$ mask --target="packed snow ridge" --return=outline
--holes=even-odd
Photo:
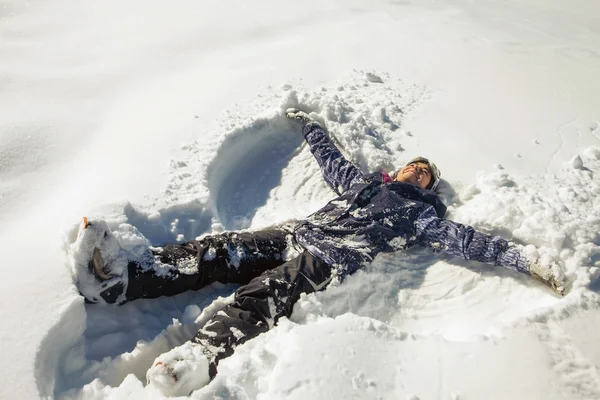
[[[439,191],[449,208],[449,219],[473,225],[483,232],[501,235],[515,242],[535,245],[540,253],[558,258],[569,282],[570,294],[559,299],[548,289],[525,276],[416,249],[378,257],[371,267],[320,293],[301,297],[290,320],[282,320],[275,328],[238,348],[233,356],[220,363],[218,376],[209,385],[191,394],[191,398],[386,398],[480,398],[487,393],[500,393],[506,399],[516,394],[550,398],[600,398],[599,351],[589,351],[574,332],[587,330],[582,323],[599,328],[600,204],[600,147],[590,147],[565,162],[556,174],[524,175],[510,172],[501,167],[481,172],[475,181],[444,181]],[[255,229],[307,216],[333,197],[300,134],[289,127],[282,110],[294,106],[316,114],[342,152],[363,171],[393,170],[414,156],[403,150],[418,143],[418,133],[405,130],[406,119],[429,96],[426,89],[385,74],[355,72],[340,82],[309,90],[290,84],[266,90],[252,103],[224,113],[218,125],[183,147],[181,159],[171,162],[171,177],[163,197],[140,204],[110,205],[88,216],[106,220],[123,251],[136,253],[151,245],[179,242],[224,230]],[[137,301],[118,307],[75,304],[64,312],[61,322],[49,332],[37,355],[37,380],[41,395],[67,399],[160,398],[145,383],[145,374],[156,356],[189,340],[208,318],[229,302],[236,286],[216,283],[197,292],[166,298]],[[73,244],[76,230],[66,233],[65,247]],[[449,156],[437,165],[456,161]]]

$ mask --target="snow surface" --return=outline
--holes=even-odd
[[[308,215],[333,197],[300,136],[289,128],[281,111],[295,105],[316,113],[344,154],[363,170],[392,170],[417,154],[433,158],[446,180],[440,189],[452,219],[539,249],[541,253],[557,257],[570,283],[570,293],[562,299],[526,276],[417,249],[378,257],[371,267],[318,294],[301,297],[290,320],[242,346],[220,364],[218,377],[191,398],[211,398],[554,399],[600,399],[600,295],[600,180],[600,7],[596,2],[512,1],[298,2],[184,1],[174,5],[153,1],[87,3],[63,0],[25,2],[11,0],[0,3],[0,249],[3,256],[0,296],[0,342],[7,367],[0,381],[0,398],[161,398],[144,380],[155,357],[187,341],[206,320],[230,301],[235,285],[215,285],[175,297],[132,302],[121,307],[85,305],[71,282],[66,254],[82,216],[105,219],[123,248],[170,243],[228,229],[257,228]]]

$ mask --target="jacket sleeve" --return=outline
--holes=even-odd
[[[303,133],[312,153],[316,159],[321,169],[324,179],[332,188],[336,193],[341,194],[350,188],[357,180],[361,179],[363,175],[358,168],[346,159],[335,145],[331,141],[320,125],[317,123],[309,123],[303,129]]]
[[[420,215],[416,223],[418,243],[423,245],[442,250],[449,254],[469,260],[473,260],[497,266],[502,266],[520,272],[528,273],[528,260],[517,247],[501,237],[488,235],[478,232],[472,227],[438,217],[431,206]]]

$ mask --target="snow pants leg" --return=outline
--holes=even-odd
[[[234,302],[211,318],[191,341],[202,345],[210,363],[210,375],[214,378],[219,360],[232,354],[237,346],[268,330],[283,316],[289,317],[295,303],[302,293],[311,293],[324,289],[331,280],[332,270],[329,265],[304,251],[301,255],[253,279],[246,285],[241,287],[236,291]]]
[[[128,266],[128,283],[126,291],[127,301],[143,298],[155,298],[161,296],[172,296],[190,290],[197,290],[214,282],[246,284],[262,273],[284,263],[283,257],[288,246],[290,233],[282,229],[268,229],[254,232],[229,232],[175,245],[167,245],[153,251],[153,259],[146,263],[131,262]]]

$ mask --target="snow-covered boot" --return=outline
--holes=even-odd
[[[152,366],[147,372],[147,384],[157,390],[165,396],[187,396],[193,391],[205,386],[210,380],[209,369],[209,361],[203,350],[204,348],[202,345],[188,341],[188,342],[165,353],[156,358]]]
[[[100,220],[90,221],[84,217],[79,229],[75,242],[68,246],[68,261],[74,281],[78,289],[88,302],[94,303],[103,301],[107,303],[125,302],[124,293],[127,283],[127,259],[120,247],[117,238],[113,235],[105,221]]]

